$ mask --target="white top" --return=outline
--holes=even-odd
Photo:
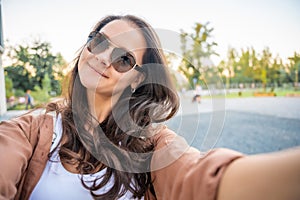
[[[83,187],[81,180],[81,176],[78,174],[71,173],[65,169],[60,161],[60,159],[57,148],[53,153],[50,159],[47,163],[42,175],[38,183],[34,189],[30,197],[30,200],[57,200],[61,199],[68,200],[86,200],[93,199],[92,194],[91,196],[90,191]],[[57,146],[62,136],[62,125],[61,116],[59,115],[55,122],[54,131],[56,138],[54,135],[54,141],[51,147],[51,151]],[[83,175],[83,180],[85,180],[87,185],[89,180],[94,180],[93,176],[94,177],[99,177],[106,173],[106,169],[104,169],[99,172],[89,175]],[[106,186],[97,191],[97,194],[102,194],[108,191],[112,186],[114,181],[112,177]],[[132,193],[128,191],[125,195],[119,199],[132,199]],[[92,184],[93,182],[89,183]]]

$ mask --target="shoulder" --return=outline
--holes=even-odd
[[[172,168],[176,169],[174,172],[180,168],[184,168],[189,169],[193,167],[198,168],[207,168],[203,166],[210,166],[211,171],[219,169],[220,166],[225,166],[229,163],[238,158],[243,157],[242,153],[230,149],[222,148],[217,148],[209,150],[205,152],[201,152],[197,149],[188,144],[186,140],[182,137],[177,134],[173,131],[165,127],[159,133],[155,135],[155,148],[152,159],[151,166],[151,170],[158,170],[165,169],[161,171],[163,171],[168,168],[170,169]]]
[[[213,149],[207,152],[202,152],[188,145],[184,138],[178,135],[168,128],[164,128],[159,131],[159,133],[154,136],[156,144],[151,163],[151,175],[157,197],[163,199],[180,199],[184,198],[197,199],[215,199],[219,182],[227,166],[234,160],[243,156],[241,153],[228,149]]]
[[[152,138],[155,144],[156,149],[157,148],[159,148],[163,145],[164,141],[166,143],[167,140],[171,140],[175,138],[177,136],[175,132],[170,129],[166,126],[164,126],[160,128],[157,132]]]
[[[230,161],[243,156],[243,154],[239,152],[230,149],[224,148],[219,148],[211,149],[205,152],[201,152],[196,148],[192,147],[183,137],[177,134],[173,131],[166,127],[162,128],[154,137],[155,150],[153,156],[152,162],[159,163],[167,162],[170,164],[176,161],[182,161],[187,162],[191,161],[192,163],[198,160],[206,160],[212,163],[217,163],[221,164],[223,162],[230,162]]]
[[[8,135],[19,135],[19,137],[25,137],[31,143],[35,143],[37,139],[37,135],[41,133],[41,132],[52,133],[53,129],[53,116],[49,114],[41,113],[29,113],[13,118],[12,119],[0,122],[0,129],[2,133],[6,133]]]
[[[196,153],[198,155],[200,155],[199,151],[189,146],[185,139],[177,134],[173,131],[167,127],[163,127],[154,137],[153,135],[154,145],[155,146],[154,150],[151,163],[151,169],[154,170],[158,170],[166,167],[176,162],[183,160],[178,158],[180,158],[184,155]]]
[[[153,138],[155,146],[155,150],[159,150],[160,149],[165,148],[169,150],[177,149],[178,148],[186,151],[186,150],[194,152],[196,151],[198,153],[199,151],[189,145],[185,139],[185,138],[177,134],[166,126],[163,126],[153,137]]]

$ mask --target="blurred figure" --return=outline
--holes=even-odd
[[[31,108],[35,107],[33,105],[33,98],[30,94],[31,91],[29,90],[27,90],[25,95],[26,109],[27,111],[29,105],[30,107]]]
[[[197,83],[194,93],[195,93],[193,97],[192,102],[202,103],[201,102],[201,93],[202,89],[201,85],[198,85]]]
[[[8,98],[7,102],[8,108],[10,108],[14,106],[15,104],[15,98],[16,97],[12,96]]]

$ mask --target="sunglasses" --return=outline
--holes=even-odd
[[[93,54],[95,55],[103,52],[107,49],[108,49],[110,45],[115,46],[115,47],[112,51],[111,56],[111,64],[117,72],[124,73],[134,68],[136,70],[140,72],[143,72],[142,67],[139,67],[136,62],[135,58],[131,53],[126,50],[122,48],[117,47],[111,42],[106,35],[97,31],[92,31],[88,37],[87,46],[88,51]]]

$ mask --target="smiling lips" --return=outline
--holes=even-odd
[[[109,78],[109,77],[102,73],[98,71],[90,65],[88,64],[89,67],[94,71],[105,78]]]

